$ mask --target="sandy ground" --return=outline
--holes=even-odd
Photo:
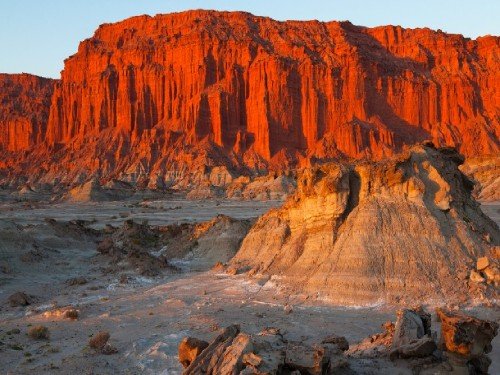
[[[243,275],[231,276],[214,272],[179,273],[150,278],[130,274],[128,283],[119,283],[120,274],[107,273],[106,264],[97,255],[95,238],[76,227],[47,224],[46,217],[59,221],[88,220],[93,228],[103,228],[108,224],[118,225],[126,219],[147,220],[154,225],[207,220],[220,213],[237,218],[254,218],[282,202],[241,202],[237,201],[201,202],[173,200],[137,203],[61,204],[57,205],[10,203],[0,203],[0,261],[6,271],[0,273],[0,374],[179,374],[182,370],[176,359],[178,342],[189,335],[205,339],[212,339],[221,327],[237,323],[248,333],[256,333],[266,327],[277,327],[290,339],[315,342],[330,334],[343,335],[352,343],[380,331],[380,324],[395,317],[395,308],[388,306],[370,306],[350,308],[329,305],[327,301],[314,301],[302,296],[290,296],[268,279],[247,279]],[[110,342],[119,352],[108,356],[96,353],[88,347],[89,336],[103,330],[111,334]],[[28,307],[10,307],[6,298],[15,291],[23,291],[34,296],[34,302]],[[50,340],[35,340],[27,336],[28,328],[41,324],[48,326]],[[69,320],[56,316],[59,309],[73,305],[80,313],[78,320]],[[492,374],[500,373],[500,341],[498,336],[494,342]],[[499,309],[474,309],[474,315],[500,321]],[[483,206],[484,211],[498,221],[500,217],[500,203]],[[67,280],[76,276],[86,277],[87,284],[70,286]],[[374,368],[372,373],[392,373],[395,369]],[[20,256],[34,251],[35,256],[20,262]],[[293,306],[293,312],[287,315],[284,310],[285,303]]]

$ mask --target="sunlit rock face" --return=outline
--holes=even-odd
[[[184,178],[186,171],[198,173],[202,165],[256,170],[304,165],[310,160],[341,156],[378,159],[400,151],[406,145],[430,138],[438,145],[456,145],[466,156],[489,155],[499,152],[499,64],[500,38],[485,37],[474,40],[427,29],[407,29],[391,26],[372,28],[355,26],[348,22],[280,22],[246,13],[191,11],[177,14],[135,17],[113,24],[101,25],[92,37],[81,43],[76,54],[68,58],[51,100],[48,119],[36,126],[36,134],[28,143],[23,126],[9,126],[16,130],[0,133],[0,144],[13,144],[7,150],[31,150],[36,143],[36,157],[23,164],[15,157],[3,163],[17,174],[31,168],[30,178],[61,178],[73,182],[95,175],[141,180],[160,186]]]
[[[0,150],[13,151],[29,150],[35,145],[40,143],[44,140],[49,113],[51,99],[56,81],[27,74],[0,74]]]
[[[473,184],[458,170],[458,164],[464,161],[451,149],[436,149],[431,146],[416,146],[400,156],[381,162],[363,162],[352,164],[328,164],[306,170],[299,178],[297,192],[287,200],[283,207],[272,211],[260,218],[250,231],[232,262],[234,266],[243,269],[252,269],[251,273],[274,275],[285,284],[291,285],[299,291],[331,299],[340,303],[371,303],[379,301],[404,302],[426,301],[464,301],[475,297],[468,292],[469,283],[467,279],[469,269],[473,269],[477,258],[494,250],[500,243],[500,233],[497,225],[484,215],[470,195]]]

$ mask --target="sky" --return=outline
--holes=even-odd
[[[48,77],[59,78],[64,59],[76,52],[80,41],[91,36],[96,28],[103,23],[119,21],[134,15],[168,13],[191,9],[242,10],[258,15],[267,16],[280,20],[293,19],[297,20],[316,19],[324,21],[339,20],[348,20],[357,25],[374,26],[390,24],[413,28],[418,27],[428,27],[452,33],[458,33],[473,38],[483,35],[500,35],[500,0],[333,0],[185,0],[0,0],[0,73],[16,73],[25,72]]]

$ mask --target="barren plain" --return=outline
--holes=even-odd
[[[191,256],[169,260],[169,268],[154,276],[141,276],[141,269],[129,266],[113,267],[113,260],[96,251],[103,233],[111,227],[120,228],[127,223],[148,221],[148,226],[161,226],[208,221],[222,214],[244,220],[253,220],[271,208],[282,205],[282,201],[192,201],[177,199],[68,204],[13,202],[5,190],[0,208],[0,298],[2,302],[0,318],[0,367],[5,374],[41,374],[74,373],[97,374],[177,374],[183,371],[177,357],[177,347],[184,336],[195,336],[206,340],[213,339],[222,327],[239,323],[245,332],[255,334],[268,327],[277,327],[286,339],[312,343],[332,334],[345,336],[351,345],[379,331],[381,324],[394,318],[398,306],[386,304],[344,307],[335,305],[327,300],[292,292],[274,282],[273,278],[250,278],[245,274],[234,275],[220,270],[210,270],[213,264],[204,264]],[[350,360],[350,371],[357,373],[413,373],[404,364],[382,359]],[[100,331],[110,332],[110,342],[118,352],[109,356],[95,353],[88,345],[89,337]],[[467,311],[478,317],[499,321],[500,313],[497,306],[487,307],[469,306]],[[498,337],[493,342],[491,374],[500,372],[500,341]],[[49,331],[48,340],[36,340],[27,335],[30,327],[45,325]],[[8,297],[15,292],[24,292],[30,300],[27,306],[9,306]],[[482,204],[483,211],[499,222],[500,203]],[[63,313],[70,308],[78,311],[78,319],[67,319]],[[189,263],[197,263],[197,269],[192,269]]]

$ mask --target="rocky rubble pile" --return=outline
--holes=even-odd
[[[228,327],[214,340],[209,344],[192,338],[184,339],[179,346],[179,359],[185,368],[184,374],[290,374],[294,373],[315,374],[329,373],[349,366],[343,353],[347,347],[345,338],[331,338],[318,345],[311,346],[301,343],[287,341],[277,328],[267,328],[254,337],[242,332],[237,324]]]
[[[500,274],[498,262],[498,259],[490,260],[490,257],[482,257],[477,260],[475,270],[471,270],[470,275],[470,281],[477,283],[485,283],[494,285],[496,288],[500,283]],[[497,254],[494,255],[497,256]]]
[[[437,313],[441,323],[440,333],[431,330],[431,315],[420,307],[415,309],[405,309],[398,311],[396,324],[389,322],[384,324],[385,332],[368,338],[350,348],[345,337],[330,336],[312,345],[301,342],[290,341],[275,328],[267,328],[256,335],[249,335],[241,331],[238,325],[229,326],[210,343],[191,337],[184,338],[179,345],[179,360],[184,368],[184,375],[193,374],[306,374],[310,375],[331,374],[350,374],[369,369],[376,364],[384,368],[420,374],[452,373],[463,374],[487,374],[491,361],[486,355],[491,349],[491,342],[498,332],[498,323],[480,320],[472,317],[439,309]]]
[[[126,220],[122,227],[115,231],[112,235],[105,238],[97,245],[97,251],[103,255],[110,257],[110,267],[116,271],[128,265],[137,270],[139,274],[146,276],[155,276],[170,266],[167,259],[163,257],[154,256],[151,251],[159,246],[159,234],[157,230],[151,228],[146,224],[142,224],[136,223],[132,220]],[[109,230],[116,230],[112,228]]]
[[[348,353],[352,358],[374,358],[387,357],[399,366],[403,365],[412,369],[414,373],[425,374],[447,373],[462,374],[487,374],[491,361],[487,355],[492,349],[491,345],[493,338],[498,334],[498,323],[479,319],[457,312],[453,312],[439,308],[435,312],[441,324],[439,331],[432,331],[431,315],[420,307],[413,309],[405,309],[398,311],[396,325],[389,321],[383,325],[385,332],[368,338],[351,348]]]
[[[162,226],[154,226],[147,223],[138,223],[131,220],[126,220],[121,228],[107,226],[105,238],[97,245],[97,251],[109,259],[110,271],[116,272],[132,268],[142,275],[147,276],[155,276],[164,271],[178,271],[173,265],[172,260],[189,260],[189,269],[204,270],[208,269],[218,262],[227,262],[234,256],[250,226],[250,221],[233,219],[227,216],[220,215],[209,221],[196,224],[187,223]]]

